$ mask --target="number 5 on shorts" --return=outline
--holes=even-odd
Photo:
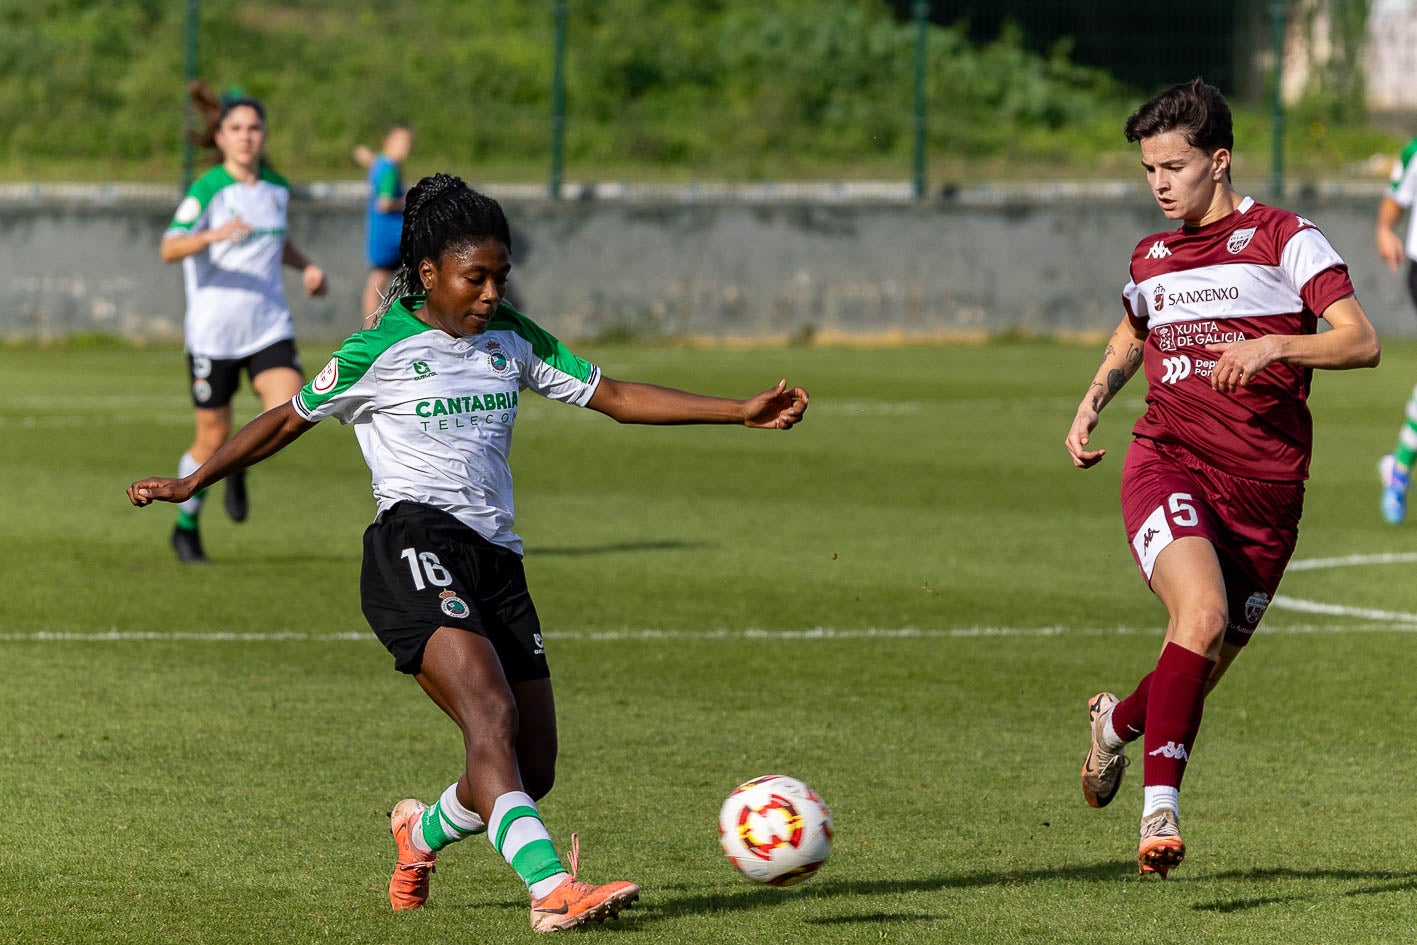
[[[1188,493],[1174,493],[1168,497],[1168,505],[1172,522],[1178,527],[1188,527],[1195,526],[1199,521],[1199,517],[1193,504],[1193,496]]]
[[[452,584],[453,580],[452,576],[441,564],[436,554],[432,552],[419,553],[411,546],[400,551],[400,558],[407,560],[415,590],[425,590],[428,584],[438,587],[446,587]]]

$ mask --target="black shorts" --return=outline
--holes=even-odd
[[[239,388],[240,372],[244,367],[250,379],[269,369],[287,367],[303,373],[300,361],[293,339],[283,339],[255,353],[239,359],[215,359],[187,354],[192,399],[195,407],[213,409],[228,405]]]
[[[539,620],[527,586],[520,554],[494,544],[449,514],[418,503],[400,502],[385,512],[364,531],[364,552],[360,583],[363,613],[378,638],[395,658],[395,669],[408,674],[419,673],[426,644],[437,628],[448,626],[476,633],[492,642],[509,683],[550,677]]]

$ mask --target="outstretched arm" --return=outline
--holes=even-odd
[[[137,481],[128,487],[127,494],[133,505],[143,507],[154,501],[180,503],[235,471],[248,467],[276,453],[315,425],[299,416],[289,401],[263,413],[246,425],[224,444],[199,469],[182,479],[150,478]]]
[[[1103,408],[1137,371],[1141,364],[1145,333],[1137,331],[1128,317],[1124,316],[1105,349],[1103,360],[1092,383],[1078,408],[1065,442],[1076,468],[1088,468],[1099,462],[1106,454],[1106,450],[1090,450],[1086,448]]]
[[[809,400],[807,392],[800,387],[788,388],[784,379],[774,387],[746,400],[707,396],[645,383],[621,381],[603,375],[587,406],[622,423],[655,424],[740,424],[757,428],[788,430],[802,419]]]

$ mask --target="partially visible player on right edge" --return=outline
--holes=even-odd
[[[1394,273],[1407,261],[1407,282],[1411,298],[1417,305],[1417,213],[1409,214],[1405,244],[1394,231],[1404,212],[1410,210],[1417,199],[1417,138],[1413,138],[1403,150],[1392,174],[1389,190],[1383,196],[1378,211],[1375,237],[1379,256]],[[1406,501],[1412,468],[1417,457],[1417,386],[1406,401],[1404,423],[1400,429],[1394,451],[1380,459],[1379,470],[1382,486],[1380,509],[1384,519],[1392,525],[1404,522]]]
[[[1126,743],[1144,737],[1144,798],[1138,852],[1139,872],[1166,875],[1187,852],[1179,831],[1179,790],[1199,730],[1205,698],[1253,634],[1275,592],[1295,547],[1312,445],[1312,425],[1306,402],[1314,368],[1339,369],[1376,366],[1380,355],[1379,340],[1357,299],[1343,260],[1310,220],[1240,195],[1231,184],[1232,121],[1220,91],[1198,79],[1172,87],[1143,104],[1124,126],[1128,141],[1138,142],[1148,184],[1164,216],[1183,225],[1142,239],[1133,252],[1123,298],[1125,311],[1064,441],[1076,468],[1094,467],[1107,451],[1088,447],[1101,410],[1141,367],[1146,372],[1148,408],[1135,425],[1122,473],[1123,516],[1134,559],[1169,616],[1160,659],[1125,700],[1103,691],[1089,700],[1091,743],[1081,774],[1084,797],[1095,808],[1111,803],[1123,778]],[[1316,333],[1320,316],[1331,330]]]

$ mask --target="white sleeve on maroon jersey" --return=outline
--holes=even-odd
[[[1126,314],[1134,328],[1143,331],[1148,330],[1149,324],[1149,309],[1139,286],[1135,281],[1130,279],[1122,291],[1122,299]]]
[[[1304,226],[1289,239],[1281,254],[1280,267],[1310,310],[1319,315],[1338,298],[1352,293],[1353,289],[1345,263],[1321,232],[1312,226]],[[1315,282],[1316,278],[1326,273],[1332,274]]]
[[[1281,253],[1280,267],[1296,291],[1300,291],[1318,273],[1330,268],[1346,266],[1344,261],[1319,230],[1310,225],[1303,227],[1288,240]]]

